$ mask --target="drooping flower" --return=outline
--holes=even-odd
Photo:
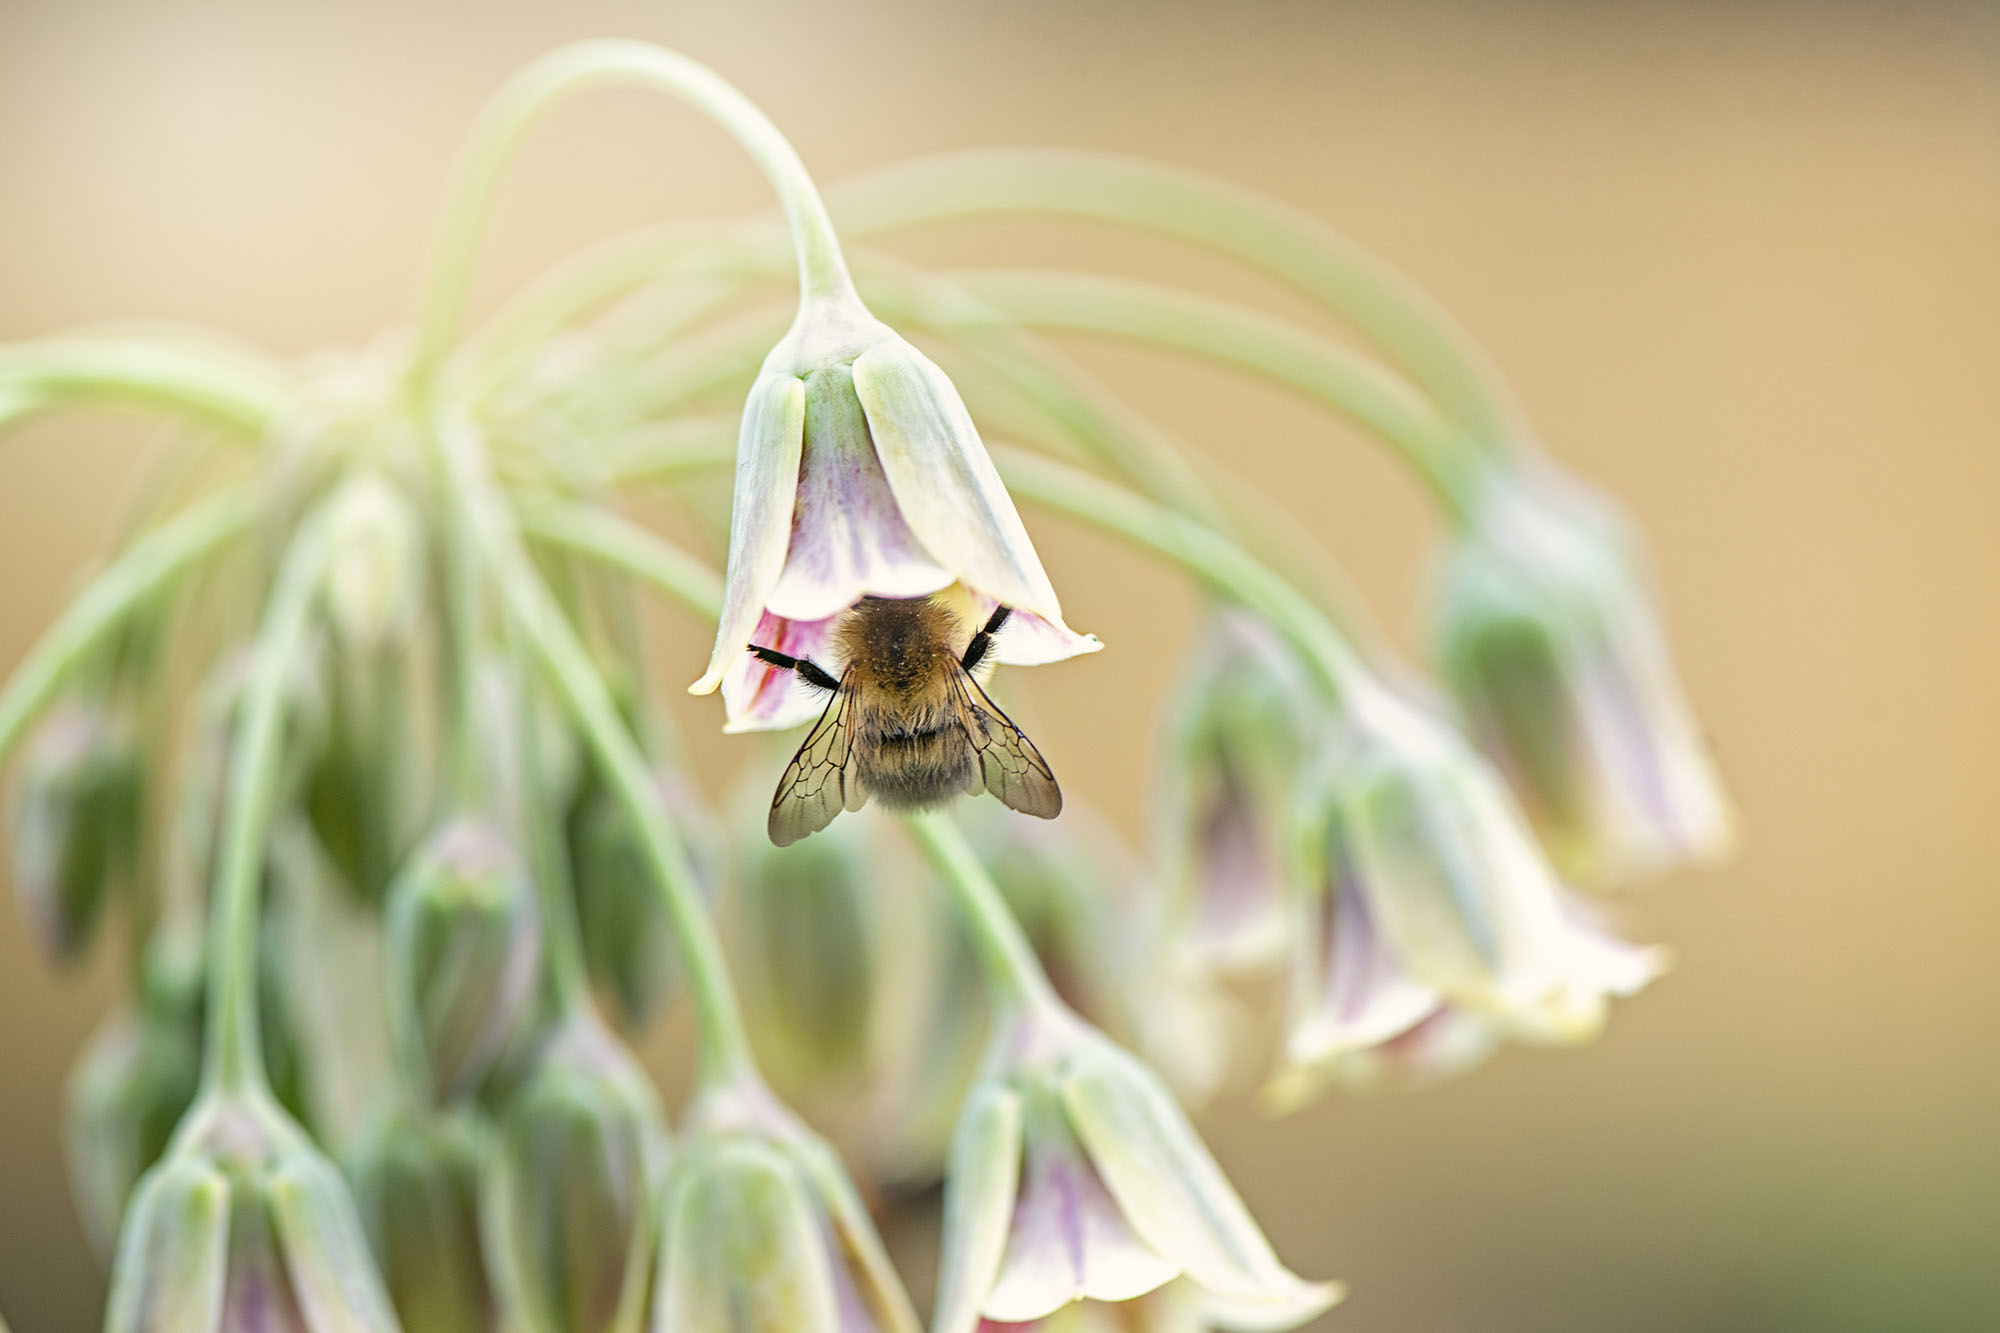
[[[15,893],[50,955],[66,961],[76,957],[92,937],[108,894],[132,871],[139,848],[144,765],[127,727],[101,702],[75,697],[62,701],[34,726],[20,769],[9,787],[7,809]]]
[[[140,1183],[125,1217],[106,1318],[105,1333],[400,1333],[342,1178],[297,1125],[264,1096],[214,1097],[191,1110],[169,1151]]]
[[[1623,879],[1725,855],[1733,841],[1730,809],[1675,671],[1630,525],[1608,502],[1568,478],[1526,469],[1494,475],[1448,558],[1434,619],[1435,655],[1476,740],[1498,762],[1560,868],[1583,882]]]
[[[198,1090],[200,1053],[198,1025],[177,1023],[142,1010],[116,1013],[91,1037],[71,1074],[66,1092],[65,1144],[73,1194],[90,1240],[102,1256],[110,1257],[133,1187],[163,1151]]]
[[[1128,1302],[1182,1279],[1205,1301],[1228,1307],[1261,1327],[1288,1328],[1307,1321],[1340,1298],[1337,1285],[1306,1283],[1283,1266],[1176,1103],[1151,1070],[1065,1011],[1010,1014],[996,1034],[985,1075],[966,1103],[951,1153],[938,1301],[932,1333],[971,1333],[984,1319],[1004,1325],[1038,1322],[1076,1301]]]
[[[723,691],[728,730],[780,729],[812,719],[823,704],[791,676],[747,654],[752,643],[827,666],[834,625],[862,596],[915,597],[963,585],[977,625],[999,604],[1015,611],[996,643],[996,661],[1024,665],[1052,662],[1099,648],[1096,639],[1072,632],[1025,529],[954,386],[936,365],[866,311],[852,295],[810,302],[766,359],[743,411],[723,606],[712,659],[692,693]]]
[[[1597,924],[1580,901],[1560,884],[1502,783],[1458,735],[1410,703],[1384,692],[1353,700],[1344,734],[1308,773],[1293,807],[1293,964],[1284,1063],[1268,1094],[1279,1105],[1291,1105],[1330,1077],[1357,1084],[1392,1075],[1414,1081],[1446,1075],[1477,1061],[1500,1038],[1560,1044],[1587,1040],[1601,1028],[1609,998],[1640,990],[1665,964],[1658,951],[1628,945]]]
[[[1222,606],[1209,615],[1172,717],[1155,824],[1184,947],[1197,967],[1234,971],[1257,967],[1282,958],[1285,934],[1283,903],[1285,823],[1290,792],[1324,710],[1301,663],[1268,622],[1243,609]]]
[[[396,1113],[375,1124],[351,1156],[348,1169],[359,1214],[392,1301],[405,1328],[436,1333],[488,1333],[496,1324],[496,1302],[488,1276],[479,1228],[479,1187],[489,1148],[486,1127],[470,1115],[456,1114],[421,1121]]]
[[[652,1325],[653,1333],[917,1333],[919,1324],[862,1202],[832,1151],[754,1082],[709,1093],[695,1106],[666,1186]]]

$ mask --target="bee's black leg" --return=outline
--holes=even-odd
[[[776,650],[750,644],[748,651],[768,664],[778,668],[792,671],[809,686],[827,692],[833,692],[839,688],[839,680],[807,659],[793,657]]]
[[[996,608],[982,629],[971,638],[963,655],[961,664],[964,671],[971,672],[984,662],[992,648],[993,640],[1011,614],[1011,608],[1002,605]]]

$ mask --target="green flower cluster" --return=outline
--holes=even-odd
[[[68,1096],[78,1207],[112,1267],[106,1333],[909,1332],[920,1326],[877,1230],[877,1214],[943,1179],[943,1248],[933,1329],[1285,1329],[1315,1317],[1341,1294],[1287,1270],[1182,1110],[1234,1085],[1262,972],[1285,977],[1284,1043],[1265,1095],[1285,1107],[1327,1084],[1423,1080],[1465,1067],[1504,1041],[1577,1042],[1661,969],[1659,954],[1621,941],[1581,888],[1718,854],[1730,817],[1670,663],[1631,524],[1536,453],[1517,410],[1465,337],[1400,277],[1319,224],[1215,182],[1116,158],[989,153],[910,164],[844,186],[830,212],[786,141],[744,97],[699,64],[640,42],[589,42],[536,61],[494,99],[455,180],[415,335],[334,362],[282,363],[199,333],[80,335],[0,348],[0,429],[43,412],[121,402],[196,423],[112,555],[0,690],[15,893],[53,958],[81,958],[114,907],[129,927],[132,992],[80,1057]],[[841,627],[863,599],[929,597],[993,631],[940,680],[1083,655],[1015,503],[1069,515],[1190,573],[1212,597],[1199,648],[1163,721],[1152,841],[1141,856],[1080,805],[1042,825],[977,800],[966,813],[828,821],[868,799],[842,768],[855,743]],[[1136,339],[1271,377],[1357,420],[1407,457],[1454,525],[1433,622],[1441,703],[1382,653],[1356,647],[1344,604],[1314,586],[1319,552],[1034,338],[1036,326]],[[771,178],[787,227],[744,221],[624,237],[566,263],[468,339],[458,335],[478,237],[520,134],[566,93],[621,81],[667,90],[729,130]],[[1271,271],[1352,325],[1379,360],[1262,313],[1138,283],[1055,273],[920,274],[836,238],[1000,211],[1068,215],[1171,234]],[[724,818],[709,807],[651,682],[641,592],[662,591],[716,626],[699,692],[721,689],[730,731],[816,723],[801,761],[823,783],[800,846],[772,846],[760,798]],[[630,1043],[684,995],[696,1054],[674,1128]],[[669,492],[726,555],[725,574],[618,512],[618,496]],[[912,711],[925,725],[869,744],[991,746],[1001,715]],[[794,269],[796,308],[744,308],[759,283]],[[920,332],[957,380],[873,312]],[[691,670],[710,636],[670,646]],[[728,508],[708,474],[735,462]],[[1018,437],[988,446],[974,416]]]

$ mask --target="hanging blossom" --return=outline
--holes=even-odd
[[[1100,648],[1097,639],[1068,629],[1052,584],[956,390],[938,366],[870,314],[850,291],[805,303],[792,327],[767,357],[745,405],[740,433],[724,600],[713,656],[692,693],[723,692],[728,731],[781,729],[809,721],[825,702],[785,672],[750,656],[751,643],[839,670],[830,658],[836,621],[864,596],[915,597],[952,590],[970,631],[1002,604],[1014,611],[996,642],[995,661],[1020,665],[1049,663]]]
[[[1294,1104],[1326,1082],[1423,1082],[1475,1064],[1502,1038],[1549,1044],[1584,1042],[1601,1029],[1610,997],[1634,994],[1665,968],[1662,952],[1629,945],[1601,926],[1584,903],[1559,882],[1503,784],[1456,733],[1411,703],[1378,689],[1351,701],[1346,727],[1303,783],[1293,809],[1293,968],[1283,1061],[1266,1094],[1279,1107]]]
[[[1676,674],[1638,555],[1636,533],[1611,503],[1549,470],[1525,467],[1492,474],[1445,565],[1434,628],[1435,655],[1477,742],[1498,762],[1559,868],[1583,882],[1624,879],[1725,856],[1733,843],[1732,813]]]

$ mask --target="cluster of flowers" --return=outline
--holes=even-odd
[[[334,365],[285,366],[198,335],[99,334],[0,348],[0,428],[65,405],[134,402],[206,425],[147,492],[132,535],[0,691],[0,756],[20,747],[9,803],[16,893],[55,956],[77,957],[115,898],[132,924],[134,995],[84,1052],[70,1089],[72,1175],[88,1229],[114,1262],[107,1333],[917,1329],[867,1203],[942,1178],[944,1237],[933,1330],[1295,1328],[1339,1297],[1285,1269],[1183,1113],[1230,1077],[1238,978],[1282,971],[1290,1004],[1269,1102],[1287,1108],[1329,1083],[1417,1082],[1464,1068],[1501,1042],[1574,1043],[1660,970],[1658,953],[1621,941],[1577,890],[1719,854],[1729,818],[1670,666],[1629,526],[1534,452],[1490,372],[1419,295],[1329,231],[1217,184],[1133,162],[995,153],[893,170],[837,196],[850,235],[974,212],[1063,212],[1173,233],[1277,271],[1372,338],[1400,375],[1293,324],[1153,287],[1055,274],[923,275],[862,255],[858,289],[818,193],[769,121],[707,70],[659,48],[609,41],[558,51],[502,91],[466,156],[415,340]],[[747,645],[827,662],[840,619],[864,597],[955,596],[980,615],[1008,606],[997,661],[1044,664],[1099,647],[1071,630],[1014,506],[1016,496],[1104,529],[1193,573],[1215,600],[1166,732],[1153,852],[1142,864],[1085,811],[1034,824],[986,803],[892,821],[851,817],[794,848],[727,836],[686,774],[642,662],[635,589],[663,589],[719,626],[699,692],[721,689],[731,730],[784,729],[816,716],[823,701]],[[1454,520],[1432,641],[1445,703],[1348,641],[1327,605],[1294,582],[1300,550],[1250,553],[1231,534],[1247,527],[1165,431],[1112,400],[1025,331],[1032,325],[1095,330],[1228,360],[1322,398],[1403,449]],[[573,89],[621,79],[665,87],[723,123],[762,164],[783,200],[801,302],[782,337],[741,296],[786,262],[764,224],[649,232],[583,255],[462,344],[455,337],[476,239],[511,145],[542,108]],[[726,578],[603,503],[622,486],[667,487],[711,516],[703,475],[735,460]],[[697,1040],[693,1090],[675,1133],[624,1041],[684,991]],[[956,382],[871,313],[859,296],[926,329],[967,368]],[[982,443],[957,385],[1041,451]],[[779,1094],[833,1126],[868,1190]],[[752,381],[741,416],[704,409]]]

